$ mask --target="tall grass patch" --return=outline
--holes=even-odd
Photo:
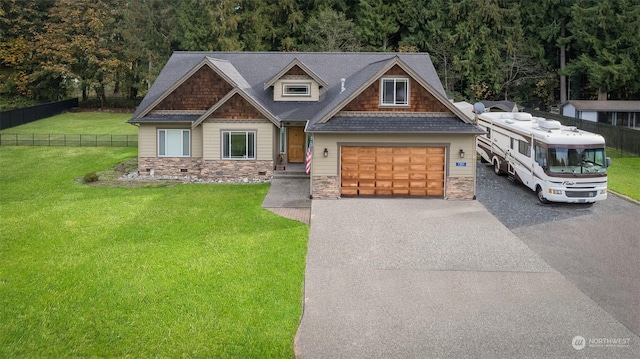
[[[169,187],[122,188],[86,185],[80,179],[85,173],[104,170],[135,154],[135,150],[124,148],[72,148],[0,147],[0,304],[0,357],[293,357],[292,343],[301,313],[302,288],[308,226],[276,216],[260,206],[269,185],[219,185],[181,184]]]

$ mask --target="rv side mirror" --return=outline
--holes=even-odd
[[[611,159],[610,157],[606,157],[605,160],[605,166],[607,167],[611,166]]]

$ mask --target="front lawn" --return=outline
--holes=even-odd
[[[221,185],[179,184],[160,187],[130,188],[86,185],[76,181],[86,173],[104,170],[134,155],[135,149],[117,148],[0,147],[0,317],[0,357],[49,358],[76,357],[209,357],[277,358],[293,357],[293,340],[301,313],[302,293],[308,226],[273,214],[260,206],[269,185]]]

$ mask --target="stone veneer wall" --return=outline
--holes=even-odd
[[[149,157],[140,157],[138,160],[138,169],[141,176],[199,176],[202,165],[202,158],[196,157],[167,157],[163,158]],[[186,169],[188,172],[181,172],[182,169]]]
[[[312,181],[312,195],[313,199],[336,199],[340,197],[339,179],[338,176],[313,176]]]
[[[267,161],[263,160],[204,160],[201,176],[206,179],[231,179],[239,177],[253,179],[263,179],[270,178],[273,174],[274,162],[271,160]]]
[[[138,165],[139,171],[141,176],[153,176],[157,177],[162,176],[195,176],[204,180],[220,179],[227,180],[241,178],[256,179],[261,180],[270,179],[273,174],[274,165],[273,161],[257,160],[222,160],[218,161],[204,160],[199,157],[166,157],[162,158],[148,157],[140,157]],[[186,172],[181,171],[186,168]]]
[[[449,177],[447,180],[446,198],[452,200],[469,200],[473,199],[474,195],[474,181],[473,177]]]

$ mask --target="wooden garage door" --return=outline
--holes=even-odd
[[[445,149],[440,147],[341,147],[341,196],[444,196]]]

